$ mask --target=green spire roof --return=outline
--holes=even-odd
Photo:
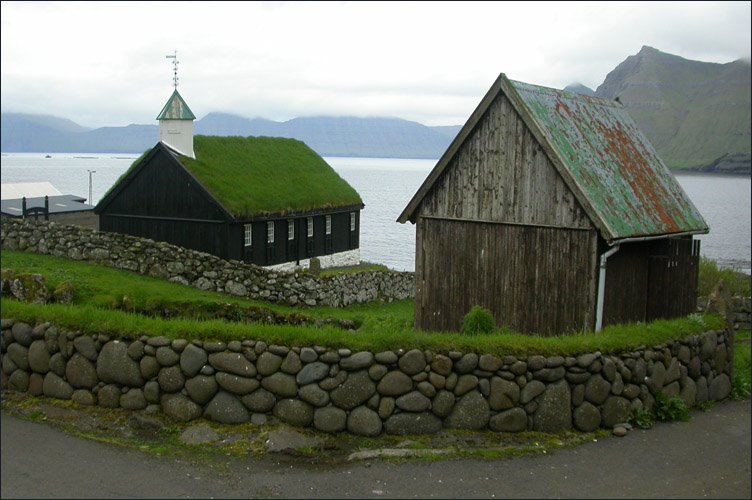
[[[158,116],[156,120],[195,120],[195,116],[177,90],[176,88]]]

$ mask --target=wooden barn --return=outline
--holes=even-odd
[[[195,117],[176,89],[158,117],[160,125],[160,141],[133,164],[94,208],[100,219],[100,230],[145,237],[216,255],[223,258],[279,268],[308,267],[311,257],[318,257],[322,267],[359,264],[360,211],[364,206],[358,193],[317,154],[302,142],[288,138],[192,136],[192,121]]]
[[[709,232],[706,222],[620,103],[510,80],[500,75],[397,220],[416,223],[416,288],[415,323],[416,329],[458,331],[465,314],[476,304],[491,310],[497,323],[522,332],[553,335],[619,323],[685,315],[695,311],[700,244],[691,235]]]

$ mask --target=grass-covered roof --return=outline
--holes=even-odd
[[[363,204],[359,194],[343,179],[316,153],[304,143],[295,139],[264,137],[226,137],[198,135],[194,137],[195,159],[179,155],[181,162],[224,207],[236,217],[240,218],[270,214],[282,214]]]

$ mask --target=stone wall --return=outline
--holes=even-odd
[[[729,298],[729,320],[735,329],[748,329],[752,328],[752,297],[733,296]],[[698,297],[698,302],[697,311],[702,312],[706,311],[708,306],[708,297]]]
[[[0,235],[3,248],[59,256],[96,263],[160,278],[205,290],[222,292],[241,297],[295,305],[324,305],[338,307],[380,299],[384,300],[403,299],[414,296],[414,273],[390,271],[371,271],[318,277],[308,273],[296,272],[279,272],[237,261],[227,261],[206,253],[191,250],[161,242],[114,233],[103,232],[72,225],[61,225],[49,221],[20,220],[3,220]]]
[[[63,331],[48,323],[31,325],[9,319],[1,319],[2,388],[94,405],[139,410],[161,411],[182,422],[202,417],[223,423],[266,423],[275,418],[293,425],[329,432],[348,431],[358,435],[401,434],[432,434],[443,428],[476,429],[510,432],[533,430],[552,432],[573,428],[583,431],[614,427],[627,421],[633,408],[653,407],[657,393],[681,397],[689,407],[704,401],[725,399],[731,390],[733,339],[731,330],[711,331],[682,340],[612,355],[586,353],[575,357],[501,356],[469,352],[438,353],[418,350],[373,352],[323,348],[319,346],[287,347],[251,340],[227,342],[174,340],[145,336],[133,341]]]

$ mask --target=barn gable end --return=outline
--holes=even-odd
[[[505,95],[499,93],[420,204],[420,216],[483,221],[501,223],[587,229],[593,227],[586,214],[518,113]]]

